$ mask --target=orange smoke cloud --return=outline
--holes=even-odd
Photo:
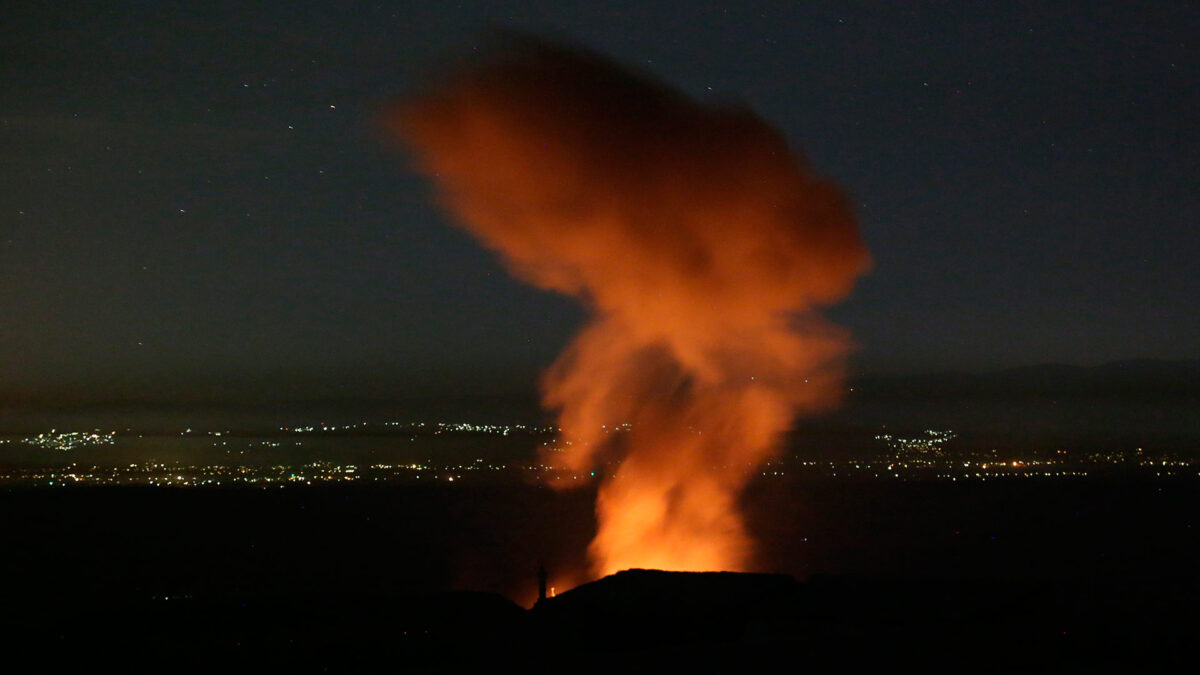
[[[844,297],[870,262],[846,199],[836,186],[816,175],[778,132],[749,110],[733,106],[705,106],[597,55],[528,38],[514,38],[506,48],[456,71],[445,82],[401,108],[395,127],[416,151],[421,169],[433,178],[444,205],[464,227],[501,255],[514,275],[534,285],[580,298],[592,310],[589,322],[544,376],[543,404],[558,411],[564,450],[547,456],[562,468],[603,475],[597,503],[598,532],[589,552],[598,575],[636,566],[680,570],[744,570],[752,549],[738,507],[738,496],[757,466],[777,452],[779,438],[797,415],[837,403],[847,336],[821,318],[815,309]]]

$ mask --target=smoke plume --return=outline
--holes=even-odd
[[[835,405],[841,388],[841,361],[848,347],[847,335],[821,318],[818,308],[843,298],[869,262],[846,198],[834,184],[816,175],[780,134],[750,110],[732,105],[704,105],[596,54],[519,36],[485,57],[462,66],[400,109],[395,128],[416,151],[420,168],[433,179],[443,204],[463,227],[500,254],[513,274],[535,286],[578,297],[591,311],[587,324],[543,377],[543,403],[559,415],[561,446],[546,457],[564,470],[601,476],[596,509],[599,531],[589,550],[596,575],[636,567],[676,570],[744,570],[753,550],[737,505],[741,491],[758,466],[777,452],[779,439],[797,415]]]

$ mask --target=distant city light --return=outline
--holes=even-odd
[[[545,482],[597,477],[613,467],[581,474],[559,471],[536,458],[536,450],[560,451],[570,443],[558,440],[556,427],[516,424],[482,424],[462,422],[369,422],[281,426],[273,437],[227,429],[202,431],[189,426],[180,435],[207,441],[238,462],[174,462],[84,461],[79,453],[98,446],[111,446],[146,437],[135,431],[50,431],[26,437],[0,437],[0,453],[24,448],[80,458],[68,465],[38,466],[36,459],[4,463],[0,473],[0,484],[61,487],[91,485],[142,485],[167,488],[222,487],[279,488],[320,484],[387,485],[430,479],[450,484]],[[879,450],[840,460],[816,460],[796,453],[769,461],[758,471],[759,480],[804,480],[814,478],[834,478],[838,480],[946,480],[1079,479],[1102,472],[1133,471],[1148,477],[1165,478],[1200,475],[1200,463],[1175,454],[1149,451],[1140,445],[1126,450],[1051,449],[1007,453],[961,441],[956,431],[927,429],[910,437],[883,432],[872,437],[883,445]],[[420,438],[516,436],[528,437],[528,458],[451,460],[437,457],[436,449],[424,460],[386,460],[387,440],[408,442]],[[281,458],[293,447],[312,453],[302,441],[287,438],[312,434],[381,439],[381,460],[370,462]],[[629,422],[602,426],[606,434],[630,431]]]

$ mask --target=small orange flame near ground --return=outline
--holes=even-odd
[[[841,361],[850,344],[844,332],[822,320],[816,309],[844,297],[870,262],[847,201],[835,185],[814,174],[780,134],[743,106],[701,104],[594,54],[526,37],[508,37],[504,44],[401,107],[394,126],[416,152],[420,168],[432,177],[442,202],[460,224],[501,255],[514,275],[542,288],[579,297],[591,310],[589,322],[544,376],[543,404],[558,412],[564,450],[545,457],[557,467],[584,475],[595,469],[603,476],[596,507],[599,531],[589,550],[596,576],[636,567],[672,570],[744,570],[751,562],[751,543],[737,505],[741,491],[758,466],[778,451],[778,440],[797,415],[835,405],[841,390]]]

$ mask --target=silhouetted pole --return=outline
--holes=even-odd
[[[538,602],[544,601],[546,598],[548,573],[544,565],[540,563],[538,573]]]

